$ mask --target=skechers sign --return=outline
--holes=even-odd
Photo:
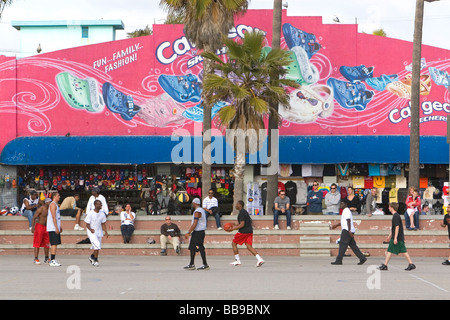
[[[156,52],[156,58],[160,63],[165,65],[173,63],[178,57],[182,56],[191,50],[195,48],[195,45],[190,42],[186,37],[187,36],[182,36],[171,43],[170,41],[164,41],[157,47]],[[266,32],[248,25],[241,24],[229,30],[228,38],[233,39],[237,37],[243,38],[245,33],[245,32],[258,31],[262,31],[265,35]],[[187,67],[190,68],[203,61],[202,57],[197,55],[188,61]],[[223,54],[226,52],[224,47],[223,49],[218,50],[217,54]]]

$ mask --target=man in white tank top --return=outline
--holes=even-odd
[[[206,215],[205,210],[201,207],[201,203],[199,198],[195,198],[192,202],[192,206],[194,209],[194,211],[191,225],[188,232],[185,236],[186,240],[191,236],[189,245],[190,255],[190,261],[189,265],[185,266],[184,269],[189,270],[195,270],[195,266],[194,263],[196,252],[200,252],[203,261],[203,265],[196,270],[210,270],[206,260],[206,256],[204,244],[205,232],[207,226]]]
[[[51,245],[50,250],[51,260],[48,266],[62,266],[55,260],[57,245],[61,244],[61,239],[60,235],[62,231],[61,225],[60,212],[58,203],[60,199],[59,193],[52,193],[52,201],[49,206],[47,218],[47,232],[49,233],[50,245]]]

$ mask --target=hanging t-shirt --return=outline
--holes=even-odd
[[[289,181],[285,183],[285,188],[286,196],[290,198],[288,199],[291,199],[291,204],[295,204],[296,203],[297,195],[297,187],[296,183],[292,181]]]

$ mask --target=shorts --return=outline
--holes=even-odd
[[[50,231],[48,232],[50,243],[50,245],[57,245],[61,244],[61,238],[60,233],[58,234],[57,235],[55,231]]]
[[[45,248],[49,248],[49,235],[47,231],[46,232],[46,227],[39,223],[35,223],[35,228],[33,240],[33,248],[38,248],[42,247]]]
[[[87,233],[88,236],[91,243],[91,245],[90,249],[93,250],[101,250],[102,236],[99,237],[95,234],[97,233],[93,233],[88,230]]]
[[[78,212],[78,210],[76,209],[63,209],[65,210],[60,210],[60,215],[63,216],[67,216],[76,217],[76,215]]]
[[[389,245],[387,251],[396,255],[397,255],[400,253],[406,253],[407,251],[404,241],[398,241],[398,243],[396,244],[394,244],[394,240],[392,238],[389,243]]]
[[[197,252],[201,250],[199,249],[204,249],[204,245],[205,231],[203,230],[199,231],[194,231],[192,232],[190,241],[189,246],[189,250]]]
[[[253,242],[253,233],[241,233],[237,232],[234,237],[232,242],[237,244],[240,245],[244,244],[249,245],[251,246]]]

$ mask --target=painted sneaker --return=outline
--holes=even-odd
[[[342,66],[339,68],[340,72],[347,80],[352,81],[358,81],[356,80],[363,81],[373,77],[373,73],[374,67],[367,67],[363,65],[359,65],[361,66],[352,66],[354,67]]]
[[[200,102],[200,104],[185,110],[182,114],[184,117],[190,120],[198,122],[202,122],[203,120],[203,108]],[[221,101],[220,101],[214,105],[211,111],[211,119],[213,119],[219,110],[225,106],[229,104],[228,103]]]
[[[152,98],[145,101],[141,104],[141,109],[137,115],[140,118],[150,125],[156,127],[165,127],[169,125],[174,125],[183,123],[186,119],[182,116],[182,112],[186,109],[176,102],[166,93],[160,95]],[[142,175],[141,178],[142,181]]]
[[[322,46],[316,41],[316,37],[314,34],[303,31],[294,27],[290,23],[285,23],[282,27],[282,29],[286,44],[291,49],[294,47],[299,46],[303,48],[307,54],[309,59],[316,53],[317,53]]]
[[[394,74],[395,75],[386,75],[384,74],[379,77],[366,79],[366,84],[378,91],[383,91],[386,89],[386,85],[395,81],[398,81],[398,75]]]
[[[102,87],[104,101],[106,102],[106,105],[111,112],[117,113],[121,115],[123,119],[128,121],[132,119],[141,109],[139,106],[135,105],[132,97],[126,95],[114,88],[112,84],[105,82]]]
[[[390,92],[397,95],[401,98],[410,99],[412,90],[411,85],[412,87],[412,75],[408,74],[401,80],[397,81],[387,84],[386,89]],[[428,75],[420,75],[420,95],[429,95],[431,88],[431,77]]]
[[[427,64],[426,65],[426,60],[423,56],[421,59],[421,66],[420,68],[421,70],[425,68]],[[410,64],[406,66],[405,65],[405,70],[410,71],[408,72],[412,72],[412,63]]]
[[[295,81],[299,84],[302,85],[309,84],[305,81],[304,81],[301,73],[299,63],[298,65],[296,54],[292,51],[288,51],[290,54],[289,58],[293,61],[287,66],[284,68],[288,71],[287,72],[285,76],[286,79]],[[270,51],[271,51],[271,47],[263,47],[262,52],[262,56],[267,56]]]
[[[201,102],[201,90],[200,83],[195,75],[188,74],[183,76],[165,75],[159,75],[158,81],[162,88],[176,101],[181,103],[192,102]]]
[[[450,76],[448,72],[447,71],[443,71],[433,67],[431,67],[428,69],[431,77],[435,83],[437,85],[441,85],[447,88],[450,88]]]
[[[333,88],[335,100],[344,108],[349,109],[354,109],[357,111],[361,111],[365,110],[367,105],[372,99],[374,95],[373,91],[366,90],[365,86],[362,82],[358,81],[354,82],[347,82],[343,81],[333,78],[329,78],[326,84]]]
[[[291,48],[292,54],[293,52],[295,58],[294,63],[297,62],[298,67],[294,66],[291,70],[298,79],[292,79],[298,82],[302,85],[310,85],[315,83],[319,81],[320,75],[318,69],[311,63],[307,54],[305,50],[301,46],[298,46]],[[295,72],[298,70],[300,72]]]
[[[301,88],[290,93],[290,108],[280,107],[280,116],[287,121],[298,123],[310,123],[316,121],[318,117],[325,118],[331,115],[334,109],[333,97],[334,97],[332,88],[324,85],[315,85],[313,86],[304,86]]]
[[[56,77],[56,82],[59,89],[67,103],[72,107],[76,109],[84,109],[88,111],[97,113],[103,111],[104,107],[104,102],[98,90],[98,83],[95,79],[88,77],[83,80],[74,76],[68,72],[61,72]]]

